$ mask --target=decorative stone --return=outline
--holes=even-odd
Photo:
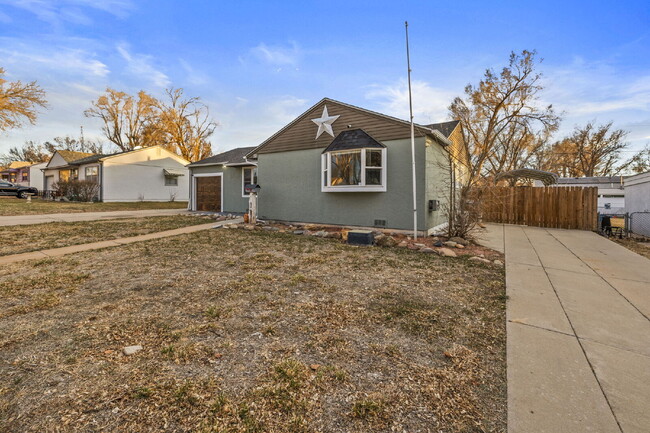
[[[499,266],[503,266],[503,262],[499,260],[494,260],[493,262],[494,264]]]
[[[293,233],[295,235],[301,235],[305,234],[305,231],[303,230],[294,230]]]
[[[375,242],[377,246],[384,247],[394,247],[398,244],[396,240],[391,236],[382,236],[378,238],[375,238]]]
[[[448,240],[455,242],[464,246],[468,246],[469,244],[470,243],[466,240],[460,237],[452,237]]]
[[[406,241],[402,241],[396,245],[398,246],[396,247],[405,248],[409,245],[408,244]]]
[[[447,241],[442,244],[445,245],[445,246],[453,248],[456,247],[457,243],[453,241]]]
[[[457,257],[456,253],[453,251],[447,248],[440,248],[438,251],[438,252],[441,256],[450,257]]]
[[[434,242],[434,246],[437,247],[442,247],[443,245],[443,243],[439,240],[438,240]]]
[[[474,261],[485,263],[491,263],[490,261],[482,257],[474,256],[472,257],[470,257],[469,260]]]
[[[466,247],[464,246],[463,245],[458,243],[459,244],[457,244],[454,246],[459,249],[463,249]]]
[[[419,251],[423,253],[430,253],[428,254],[434,253],[437,251],[433,249],[428,247],[423,247],[425,248],[421,248]]]
[[[136,345],[132,346],[128,346],[123,348],[123,351],[124,355],[129,356],[134,354],[142,350],[144,348],[140,345]]]

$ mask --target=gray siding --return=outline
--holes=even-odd
[[[259,218],[279,220],[361,226],[374,226],[374,219],[385,219],[388,227],[398,229],[413,229],[412,194],[411,161],[410,139],[383,141],[387,148],[387,192],[321,192],[321,157],[322,149],[311,149],[272,153],[263,153],[258,156],[258,177],[261,188],[259,196]],[[429,194],[425,182],[425,137],[417,137],[416,142],[416,167],[418,190],[418,230],[430,229],[429,221],[439,221],[437,216],[432,217],[428,216],[426,196],[434,193],[436,198],[442,200],[432,188]],[[436,143],[430,147],[441,148]]]
[[[448,209],[451,183],[448,151],[438,144],[428,139],[428,145],[425,152],[426,156],[425,160],[426,170],[426,206],[422,209],[426,214],[427,229],[434,227],[447,222],[446,210]],[[437,211],[428,211],[428,200],[438,200],[440,204]]]
[[[190,167],[190,172],[193,178],[193,174],[212,174],[223,173],[222,179],[223,185],[222,207],[224,212],[231,212],[244,213],[248,208],[248,197],[242,197],[242,167],[204,166],[206,167]],[[190,184],[190,196],[192,193],[194,181],[192,177]],[[190,197],[191,203],[193,202],[193,197]]]

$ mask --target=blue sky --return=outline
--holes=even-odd
[[[545,75],[542,101],[565,113],[560,135],[589,120],[600,122],[615,121],[615,126],[630,131],[628,139],[634,149],[650,143],[650,1],[604,2],[529,2],[299,1],[252,1],[0,0],[0,65],[7,70],[9,79],[37,80],[47,92],[51,107],[43,111],[36,125],[0,134],[0,153],[27,140],[43,141],[61,135],[77,135],[82,124],[87,136],[101,138],[99,122],[83,117],[83,111],[107,86],[134,93],[141,89],[159,97],[168,86],[183,87],[189,95],[202,97],[219,126],[212,140],[214,152],[258,144],[324,96],[403,118],[408,116],[403,20],[409,20],[416,120],[421,123],[447,120],[447,108],[454,96],[461,95],[466,84],[478,82],[486,68],[502,68],[511,50],[536,49],[544,61],[539,69]]]

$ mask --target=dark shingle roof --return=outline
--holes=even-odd
[[[431,124],[426,127],[436,130],[440,132],[447,138],[448,138],[456,127],[460,122],[459,120],[454,120],[450,121]]]
[[[323,153],[332,151],[349,149],[370,148],[384,148],[385,146],[373,138],[362,129],[352,129],[340,132],[337,136],[323,152]]]
[[[97,162],[102,158],[113,155],[115,154],[108,155],[106,154],[96,154],[90,156],[75,160],[70,162],[70,164],[79,165]]]
[[[255,145],[250,147],[243,147],[230,150],[204,159],[193,163],[188,165],[188,167],[211,164],[209,165],[228,164],[240,164],[246,162],[244,158],[248,153],[255,149]]]

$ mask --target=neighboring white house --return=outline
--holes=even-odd
[[[107,155],[86,154],[78,152],[56,151],[43,171],[44,176],[43,189],[52,190],[55,183],[62,179],[94,180],[99,184],[99,200],[106,202],[137,201],[187,201],[189,197],[189,179],[187,165],[189,161],[159,146],[151,146],[130,151]]]
[[[37,163],[32,165],[28,167],[29,169],[29,186],[35,187],[40,191],[43,187],[44,178],[42,170],[47,166],[47,162],[43,162],[41,163]]]
[[[623,187],[623,176],[600,176],[598,177],[583,177],[559,178],[556,184],[550,186],[557,187],[598,187],[598,212],[602,214],[618,214],[625,213],[626,193]],[[535,186],[543,186],[540,181],[535,181]]]
[[[650,172],[643,173],[625,178],[624,186],[625,196],[625,210],[630,216],[630,228],[633,233],[650,236]]]

